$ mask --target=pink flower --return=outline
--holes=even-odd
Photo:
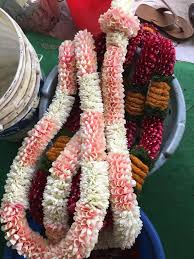
[[[121,8],[110,8],[106,13],[100,16],[99,21],[101,28],[102,31],[106,33],[110,32],[114,32],[117,31],[125,33],[126,37],[131,37],[136,36],[139,29],[139,19],[138,21],[137,17],[133,16],[130,17],[126,14],[124,12]]]
[[[38,159],[42,153],[43,148],[45,147],[53,136],[54,133],[58,131],[59,127],[57,122],[44,117],[42,118],[31,132],[31,136],[29,137],[24,149],[20,154],[20,161],[22,162],[23,166],[29,166],[34,167]]]
[[[116,208],[122,210],[128,209],[128,211],[133,203],[134,205],[134,198],[132,184],[129,179],[131,178],[130,172],[131,168],[130,170],[129,158],[127,155],[121,154],[115,154],[109,153],[108,157],[108,161],[110,166],[109,168],[110,178],[110,184],[111,198],[113,209]]]
[[[82,159],[90,159],[97,160],[105,158],[105,151],[104,153],[105,147],[104,126],[104,121],[103,114],[99,112],[86,112],[82,115],[81,120],[81,124],[83,125],[81,129],[82,133],[82,152],[81,150]]]
[[[65,90],[68,95],[72,95],[76,93],[77,87],[75,76],[75,60],[74,43],[70,41],[66,41],[62,43],[59,49],[59,69],[58,81],[60,89],[64,92]]]
[[[77,74],[78,78],[79,76],[81,77],[86,74],[90,74],[96,72],[97,68],[97,59],[96,54],[94,50],[94,41],[92,37],[91,33],[87,32],[87,30],[85,30],[77,33],[74,40],[75,41],[76,51],[76,57],[77,67],[79,67]]]

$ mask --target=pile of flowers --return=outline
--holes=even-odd
[[[110,9],[100,17],[99,21],[103,33],[94,38],[87,30],[78,32],[73,41],[66,41],[59,47],[58,83],[54,98],[46,113],[24,140],[12,165],[6,183],[0,211],[2,227],[8,245],[16,249],[18,253],[29,258],[88,258],[93,249],[127,249],[132,247],[141,231],[142,225],[136,192],[141,191],[143,184],[159,154],[162,141],[165,116],[167,112],[170,95],[170,86],[175,60],[175,52],[171,41],[162,37],[154,27],[147,24],[140,25],[137,17],[130,14],[130,1],[120,0],[113,0]],[[28,211],[36,222],[44,227],[44,236],[35,232],[29,227],[26,215]],[[130,67],[138,53],[139,56],[132,75],[129,74]]]

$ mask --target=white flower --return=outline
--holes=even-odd
[[[124,120],[123,122],[117,123],[115,123],[111,125],[107,125],[106,128],[106,134],[107,146],[107,150],[110,152],[117,153],[128,154],[127,141],[125,134],[126,134],[126,130],[124,124]]]
[[[125,13],[130,14],[131,12],[131,4],[132,0],[112,0],[111,5],[112,8],[121,8]]]
[[[108,185],[109,187],[108,174],[108,163],[105,161],[82,161],[81,164],[82,170],[80,188],[80,202],[83,203],[89,204],[90,206],[98,208],[104,211],[106,211],[108,207],[109,201],[108,203],[109,197],[109,192]]]
[[[115,226],[114,224],[115,231],[114,232],[116,243],[120,244],[119,245],[122,249],[131,248],[135,241],[138,235],[140,234],[142,226],[142,222],[140,219],[140,210],[139,208],[136,204],[131,207],[130,211],[123,211],[115,210],[114,213]]]
[[[100,82],[98,73],[93,73],[91,74],[86,74],[82,77],[79,77],[78,80],[80,86],[80,90],[81,108],[84,111],[92,111],[103,112],[103,106],[100,87]]]

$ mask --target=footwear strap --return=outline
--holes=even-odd
[[[167,25],[163,27],[163,30],[170,31],[175,29],[175,28],[180,30],[181,33],[183,31],[182,26],[181,28],[179,24],[178,26],[179,17],[175,14],[167,3],[163,0],[162,0],[167,7],[161,7],[156,10],[162,14],[164,14],[164,12],[169,12],[173,15],[173,19],[174,18],[172,23]]]

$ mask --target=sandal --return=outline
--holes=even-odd
[[[136,15],[141,19],[145,21],[150,22],[157,26],[158,27],[171,37],[177,40],[184,40],[189,38],[193,36],[194,31],[192,27],[186,20],[181,17],[176,15],[167,4],[163,1],[167,6],[169,8],[160,8],[156,9],[150,6],[143,4],[138,7],[136,11]]]
[[[156,9],[150,6],[145,4],[141,4],[137,9],[136,11],[136,15],[141,19],[148,22],[153,23],[157,26],[164,29],[169,27],[168,26],[175,24],[174,23],[175,17],[173,13],[169,14],[170,10],[167,8],[160,8]]]
[[[175,21],[173,25],[168,26],[168,28],[165,28],[164,32],[173,38],[177,40],[184,40],[188,39],[193,36],[194,32],[194,30],[190,23],[189,23],[183,18],[179,16],[176,16],[175,19]]]

